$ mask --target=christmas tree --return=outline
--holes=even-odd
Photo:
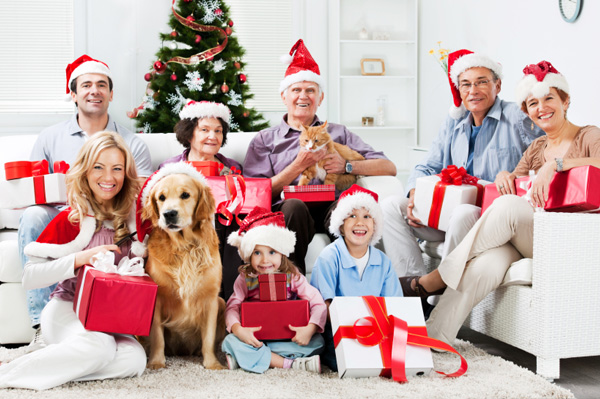
[[[230,131],[258,131],[268,126],[259,112],[245,106],[246,101],[253,97],[244,74],[243,49],[233,34],[233,21],[228,18],[229,10],[226,4],[219,0],[177,0],[173,0],[172,12],[169,22],[172,32],[160,34],[162,45],[156,54],[157,59],[143,79],[149,82],[141,105],[128,113],[129,117],[136,119],[136,124],[140,131],[145,133],[162,132],[172,132],[175,125],[179,120],[179,112],[188,100],[220,102],[227,105],[232,113]]]

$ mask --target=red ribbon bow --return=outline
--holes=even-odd
[[[468,366],[466,360],[453,348],[449,345],[436,339],[428,337],[426,327],[409,327],[406,322],[392,315],[387,315],[384,297],[362,296],[372,316],[360,318],[351,326],[340,326],[333,337],[336,348],[342,338],[355,339],[361,344],[367,346],[379,345],[381,353],[384,369],[380,375],[388,377],[390,372],[394,381],[407,382],[405,367],[406,346],[410,345],[427,347],[454,353],[460,356],[462,366],[455,372],[449,374],[435,370],[438,373],[450,377],[459,377],[467,371]]]
[[[433,198],[428,221],[428,226],[438,229],[441,211],[445,194],[446,186],[451,185],[455,185],[459,186],[465,184],[475,186],[477,189],[477,194],[476,205],[481,206],[483,195],[483,186],[478,184],[478,180],[476,177],[469,175],[464,167],[459,168],[454,165],[450,165],[446,168],[441,170],[441,172],[436,176],[440,176],[440,181],[436,183],[433,194]]]
[[[244,178],[240,175],[224,175],[228,194],[228,199],[218,204],[215,211],[219,214],[218,219],[220,223],[226,226],[230,226],[234,218],[239,225],[241,225],[241,220],[238,215],[245,201],[246,185]],[[233,209],[229,209],[234,203],[235,205]],[[239,191],[235,182],[238,181]],[[237,198],[240,197],[236,204],[235,202]]]
[[[41,176],[49,174],[49,165],[48,161],[44,159],[45,160],[35,161],[31,163],[32,169],[32,176]]]
[[[66,174],[70,167],[70,165],[64,161],[55,161],[53,165],[53,172],[56,173]]]

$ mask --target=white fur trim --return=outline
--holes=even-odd
[[[72,81],[78,77],[85,74],[91,73],[95,73],[105,75],[108,77],[111,77],[109,68],[101,62],[95,61],[86,61],[80,65],[74,70],[72,72],[68,84],[69,89]]]
[[[304,70],[293,74],[289,75],[284,78],[281,82],[279,87],[280,93],[284,92],[288,87],[294,83],[305,81],[314,82],[318,84],[321,92],[324,92],[324,80],[322,76],[308,70]]]
[[[372,196],[363,192],[359,192],[347,196],[338,201],[338,203],[331,215],[329,229],[330,233],[337,237],[341,236],[340,228],[343,224],[345,219],[351,214],[354,209],[364,208],[368,210],[374,221],[374,230],[370,245],[374,245],[381,239],[383,230],[383,216],[381,208]]]
[[[466,109],[462,103],[460,107],[456,107],[452,104],[449,110],[449,114],[453,119],[457,120],[461,118],[465,115],[466,111]]]
[[[475,67],[484,67],[489,69],[497,75],[499,79],[502,79],[502,66],[487,56],[473,53],[461,57],[454,62],[451,67],[450,74],[452,81],[458,89],[458,78],[460,74],[469,69]]]
[[[220,118],[229,125],[231,113],[228,107],[221,103],[204,101],[202,102],[194,102],[193,104],[187,105],[180,111],[179,115],[180,119],[207,118],[213,117]]]
[[[142,206],[145,205],[152,187],[160,180],[165,177],[172,174],[186,174],[200,181],[207,186],[207,182],[204,176],[190,164],[182,161],[182,162],[171,163],[166,165],[150,177],[148,182],[145,186],[140,195],[142,196]]]
[[[270,247],[286,256],[293,252],[295,247],[296,241],[295,233],[285,228],[273,225],[265,225],[252,228],[240,236],[237,232],[232,233],[228,238],[228,244],[238,247],[238,251],[243,261],[248,263],[252,253],[257,245],[264,245]]]
[[[90,243],[91,239],[95,232],[96,222],[95,218],[86,216],[80,224],[80,229],[79,233],[73,241],[63,244],[57,244],[34,242],[27,245],[24,250],[25,255],[29,257],[57,259],[71,254],[77,252],[81,251]]]
[[[562,74],[548,73],[542,82],[539,82],[533,74],[529,74],[523,77],[520,82],[519,82],[515,91],[516,102],[519,106],[532,94],[535,98],[539,98],[549,93],[551,87],[552,87],[562,90],[568,94],[569,92],[569,86],[565,78]]]
[[[136,240],[132,242],[131,249],[134,255],[142,257],[147,257],[147,243],[150,235],[146,235],[143,243]]]

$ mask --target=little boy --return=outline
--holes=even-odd
[[[335,296],[403,296],[398,277],[388,257],[374,246],[381,238],[384,222],[377,194],[355,184],[340,195],[337,206],[331,215],[329,232],[339,238],[324,249],[315,263],[310,283],[319,290],[328,307]],[[338,371],[329,317],[324,333],[325,351],[322,355],[322,362],[334,371]]]

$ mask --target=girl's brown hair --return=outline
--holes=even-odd
[[[299,279],[300,273],[298,269],[290,259],[285,255],[281,254],[282,258],[281,264],[279,268],[278,273],[290,273],[295,279]],[[238,271],[248,277],[255,274],[255,272],[250,263],[241,265],[238,269]]]

